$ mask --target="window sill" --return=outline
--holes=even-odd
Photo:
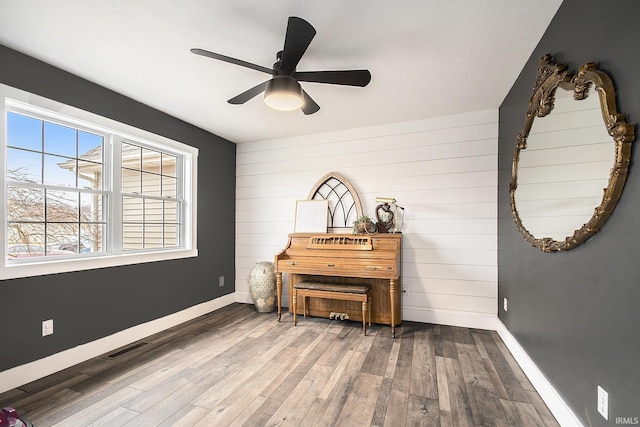
[[[109,255],[104,255],[97,257],[76,258],[66,259],[46,259],[36,262],[10,264],[5,261],[4,267],[0,267],[0,280],[38,276],[44,275],[103,268],[137,264],[169,260],[197,257],[198,253],[197,249],[175,249],[177,250],[140,253]]]

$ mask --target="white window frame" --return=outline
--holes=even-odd
[[[0,204],[0,216],[2,220],[2,228],[0,232],[0,280],[134,264],[192,257],[198,256],[197,243],[197,165],[198,149],[194,147],[104,117],[8,86],[0,83],[0,100],[2,107],[0,118],[0,178],[2,197]],[[34,259],[7,260],[7,247],[7,215],[5,202],[7,193],[6,172],[6,119],[8,110],[19,112],[31,113],[45,120],[62,121],[70,125],[112,135],[105,142],[108,159],[104,174],[109,176],[110,187],[104,188],[111,193],[108,209],[109,231],[105,244],[106,252],[65,257],[46,257]],[[183,199],[181,216],[182,228],[180,247],[152,249],[133,251],[121,251],[121,224],[122,226],[120,179],[120,141],[131,142],[177,155],[182,159]]]

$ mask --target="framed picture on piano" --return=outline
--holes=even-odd
[[[294,233],[316,232],[325,233],[327,232],[328,219],[328,200],[300,200],[296,202],[295,222]]]

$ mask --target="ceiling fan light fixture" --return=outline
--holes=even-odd
[[[291,111],[299,109],[303,106],[304,100],[301,86],[294,78],[286,76],[279,76],[270,80],[267,84],[265,91],[264,100],[267,105],[272,108],[281,111]]]

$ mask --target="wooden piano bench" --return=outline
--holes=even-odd
[[[303,281],[293,285],[293,315],[294,327],[297,323],[297,296],[303,297],[303,311],[305,319],[307,314],[307,297],[321,298],[352,301],[360,301],[362,305],[363,332],[366,336],[366,321],[368,312],[369,327],[371,324],[371,313],[368,307],[371,297],[371,289],[368,284],[356,285],[347,285],[324,283]]]

